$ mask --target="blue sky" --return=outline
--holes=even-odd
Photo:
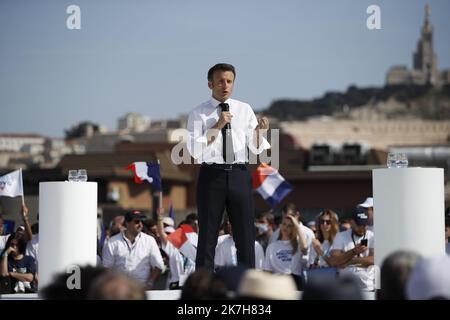
[[[419,37],[426,3],[432,5],[431,19],[435,30],[434,47],[438,55],[438,65],[440,69],[450,68],[450,1],[444,0],[417,1],[399,0],[382,1],[348,0],[285,0],[230,0],[226,1],[204,0],[67,0],[0,0],[0,133],[38,133],[51,136],[63,136],[63,131],[79,121],[90,120],[114,130],[117,125],[117,118],[130,111],[142,113],[153,119],[178,117],[209,98],[210,92],[207,87],[206,74],[209,67],[218,62],[227,62],[236,65],[237,73],[234,97],[250,103],[255,110],[265,109],[274,100],[282,98],[307,99],[320,96],[330,90],[345,90],[351,83],[360,86],[380,86],[384,84],[385,74],[390,66],[400,64],[411,66],[412,55]],[[71,3],[81,7],[81,30],[67,30],[66,25],[66,9]],[[382,30],[368,30],[366,26],[367,6],[377,4],[381,9]]]

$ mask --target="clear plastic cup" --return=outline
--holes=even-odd
[[[78,172],[78,181],[82,182],[86,182],[88,178],[87,174],[87,170],[85,169],[79,169]]]
[[[408,166],[408,159],[406,153],[399,153],[397,157],[397,167],[402,168],[407,168]]]
[[[78,180],[78,171],[76,170],[69,170],[68,175],[68,181],[71,182],[77,182]]]
[[[387,167],[390,168],[397,168],[398,166],[398,157],[397,153],[389,152],[387,158]]]

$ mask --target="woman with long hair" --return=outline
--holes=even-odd
[[[280,233],[277,240],[269,244],[266,251],[264,270],[271,271],[272,273],[283,274],[292,274],[296,276],[301,276],[301,263],[295,263],[295,261],[301,261],[301,259],[295,259],[294,257],[303,255],[303,252],[307,252],[307,244],[306,239],[302,231],[299,227],[299,224],[296,217],[287,214],[283,219],[280,228]]]
[[[321,212],[316,219],[316,225],[318,226],[317,233],[317,238],[313,240],[311,244],[309,260],[309,267],[312,268],[328,267],[329,265],[328,260],[329,252],[334,240],[336,235],[339,231],[339,226],[338,217],[336,213],[330,209],[326,209]]]

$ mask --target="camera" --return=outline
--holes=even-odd
[[[360,243],[361,245],[366,246],[368,245],[368,239],[362,239]]]

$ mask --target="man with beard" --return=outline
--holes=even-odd
[[[135,211],[126,212],[125,219],[125,223],[126,229],[110,239],[103,249],[103,266],[108,267],[112,267],[129,275],[145,285],[147,290],[152,289],[154,281],[158,278],[161,272],[164,268],[163,260],[157,244],[154,238],[142,232],[143,225],[143,221],[146,217],[139,211]]]

